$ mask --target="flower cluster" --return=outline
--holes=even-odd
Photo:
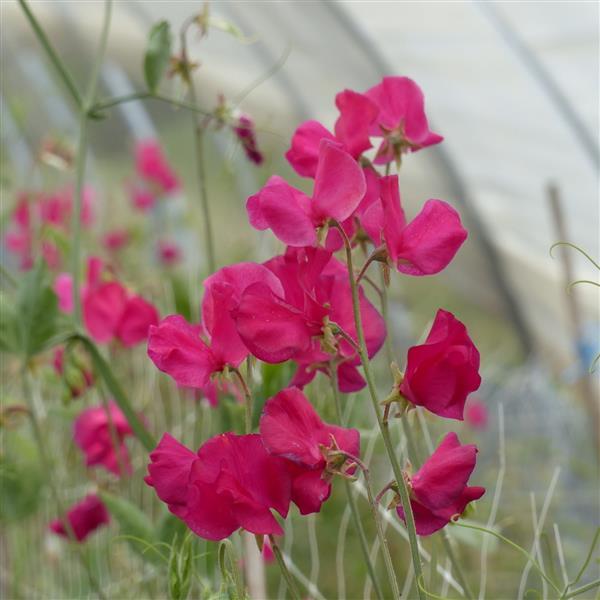
[[[314,120],[299,125],[285,157],[298,174],[315,180],[309,195],[275,175],[245,203],[250,223],[256,230],[269,230],[286,246],[283,252],[261,264],[246,262],[226,266],[205,279],[200,323],[189,323],[181,315],[170,315],[149,329],[148,354],[153,363],[181,386],[208,390],[216,374],[235,373],[246,396],[250,394],[239,367],[250,356],[270,364],[291,361],[297,366],[290,386],[269,399],[264,406],[257,433],[251,433],[248,419],[245,436],[227,432],[207,440],[195,454],[166,433],[152,455],[147,480],[162,501],[197,534],[208,539],[222,539],[240,527],[258,535],[283,533],[272,511],[285,518],[292,502],[303,515],[319,511],[331,492],[332,476],[350,477],[361,464],[359,432],[324,423],[301,390],[319,371],[333,379],[342,393],[358,391],[367,385],[359,367],[378,353],[386,337],[386,321],[366,296],[360,280],[374,260],[411,277],[437,274],[450,263],[468,236],[457,211],[441,199],[428,199],[414,219],[407,219],[401,201],[398,175],[388,173],[393,162],[399,167],[403,155],[442,142],[442,137],[429,130],[422,91],[406,77],[388,77],[364,93],[346,90],[335,97],[339,115],[332,132]],[[399,373],[386,405],[397,403],[402,411],[420,406],[441,417],[463,420],[466,397],[480,386],[479,354],[464,325],[449,312],[439,309],[425,343],[409,348],[405,372]],[[475,465],[477,448],[462,445],[451,432],[417,473],[403,472],[418,535],[429,535],[463,513],[468,503],[482,496],[484,489],[466,485]],[[251,123],[241,122],[236,132],[251,160],[259,163]],[[353,271],[352,252],[357,246],[366,251],[372,249],[358,277]],[[347,262],[337,259],[336,252],[345,249]],[[397,507],[398,516],[404,520],[402,505]],[[386,174],[379,173],[378,165],[386,165]]]
[[[292,501],[304,515],[318,511],[331,492],[331,478],[337,473],[345,475],[347,464],[344,452],[353,457],[359,453],[359,431],[334,426],[323,423],[305,396],[295,387],[281,392],[266,403],[260,425],[260,434],[236,435],[232,433],[221,434],[207,440],[195,454],[166,433],[151,455],[146,482],[153,487],[161,500],[200,537],[212,540],[224,539],[240,527],[257,535],[282,534],[283,530],[271,511],[275,511],[285,519]]]
[[[64,238],[70,230],[73,208],[73,187],[64,187],[52,192],[21,192],[17,199],[16,205],[12,213],[10,225],[4,239],[4,244],[7,250],[18,258],[20,268],[25,271],[32,267],[37,256],[41,256],[50,269],[59,269],[62,263],[62,253],[56,240]],[[94,222],[93,206],[94,200],[94,191],[89,187],[85,187],[83,191],[81,213],[81,225],[88,229]],[[35,242],[38,238],[41,242],[38,247]]]

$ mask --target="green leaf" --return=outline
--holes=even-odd
[[[2,293],[0,296],[0,350],[4,352],[15,353],[19,352],[20,346],[20,342],[19,321],[15,305],[10,301],[6,295]]]
[[[26,437],[17,432],[11,431],[4,431],[2,445],[4,450],[0,456],[0,488],[2,492],[2,500],[0,504],[0,523],[20,522],[37,510],[39,503],[44,482],[43,474],[40,469],[38,452],[35,445]]]
[[[99,491],[100,496],[112,517],[116,520],[119,525],[121,533],[135,550],[144,558],[154,563],[162,562],[160,550],[157,546],[159,540],[156,535],[155,530],[148,516],[135,505],[129,501],[104,491]]]
[[[160,541],[172,546],[176,535],[181,539],[187,532],[187,528],[186,524],[170,512],[164,515],[159,524],[158,529],[158,537]]]
[[[270,398],[289,385],[291,379],[295,368],[293,362],[289,361],[284,363],[274,364],[261,363],[262,384],[261,387],[254,395],[253,419],[253,427],[257,427],[266,400]]]
[[[102,356],[96,346],[90,339],[82,335],[78,334],[70,337],[72,342],[80,341],[89,353],[94,365],[95,371],[102,379],[117,404],[125,416],[134,434],[149,452],[155,448],[156,442],[136,413],[107,362]]]
[[[192,536],[190,532],[183,536],[181,545],[177,543],[177,535],[173,541],[169,562],[168,582],[169,584],[169,596],[170,600],[186,600],[191,589],[192,579],[194,546]]]
[[[150,32],[146,52],[144,59],[144,74],[146,83],[148,88],[151,92],[155,92],[169,64],[171,53],[172,38],[169,23],[166,21],[161,21],[153,26]]]
[[[45,349],[48,341],[57,333],[58,305],[58,299],[48,282],[47,270],[44,262],[40,260],[33,269],[24,276],[18,292],[17,301],[17,314],[19,325],[19,350],[28,358]]]
[[[208,19],[208,23],[209,27],[216,29],[233,36],[237,39],[243,41],[248,40],[239,27],[230,21],[219,17],[210,16]]]

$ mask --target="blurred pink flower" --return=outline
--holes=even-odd
[[[181,251],[178,245],[173,242],[163,240],[158,242],[158,255],[160,262],[164,265],[171,266],[181,261],[182,255]]]
[[[477,398],[471,397],[467,402],[465,407],[464,418],[468,425],[475,429],[484,430],[487,428],[488,422],[488,410],[485,403]]]
[[[66,516],[73,534],[78,542],[82,542],[92,533],[100,527],[109,523],[110,519],[108,511],[100,499],[96,494],[88,494],[85,498],[71,507],[68,511]],[[56,519],[49,524],[49,529],[54,533],[62,537],[69,537],[65,522],[61,519]]]
[[[139,177],[144,180],[151,183],[157,187],[161,194],[168,195],[180,190],[180,183],[178,178],[174,171],[168,162],[157,140],[146,140],[138,142],[135,149],[136,170]]]
[[[124,441],[126,437],[132,435],[132,431],[126,418],[114,401],[109,401],[109,411],[102,405],[90,407],[81,412],[74,422],[74,441],[84,454],[86,459],[86,467],[101,466],[118,476],[125,474],[131,474],[132,470],[128,451]],[[114,439],[110,428],[114,428],[115,441]]]
[[[126,229],[114,229],[105,233],[102,238],[102,244],[107,251],[114,252],[123,249],[130,241],[130,232]]]

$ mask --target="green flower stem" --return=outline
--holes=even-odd
[[[69,342],[80,342],[85,348],[91,357],[95,370],[103,380],[107,388],[127,420],[134,434],[148,452],[152,451],[156,446],[156,442],[134,410],[127,397],[113,373],[108,363],[100,353],[95,344],[88,338],[81,334],[74,334],[69,337]]]
[[[351,288],[354,317],[358,340],[359,354],[363,367],[371,401],[377,421],[398,487],[401,502],[404,512],[414,572],[418,581],[422,580],[423,576],[415,525],[408,489],[395,453],[387,423],[383,420],[380,410],[375,385],[371,371],[361,318],[358,288],[355,277],[352,256],[352,248],[349,240],[342,226],[338,223],[334,222],[340,233],[344,242],[349,279]],[[423,600],[423,594],[421,589],[417,587],[418,600]]]
[[[42,428],[40,425],[35,404],[33,401],[29,380],[28,365],[24,363],[21,374],[22,393],[28,406],[28,415],[30,420],[44,475],[49,485],[56,507],[64,525],[67,536],[75,549],[92,587],[102,600],[106,598],[102,591],[97,579],[93,573],[84,549],[76,537],[70,522],[66,516],[66,512],[59,493],[53,471],[53,466],[49,458],[51,455],[48,451]]]
[[[99,117],[104,110],[126,103],[134,101],[149,100],[154,100],[162,102],[209,117],[210,113],[193,104],[148,91],[134,92],[130,94],[116,97],[96,103],[92,108],[90,112],[92,116]]]
[[[597,579],[587,584],[576,589],[561,597],[567,599],[571,598],[593,589],[600,586],[600,579]]]
[[[86,96],[84,103],[80,105],[79,136],[75,167],[76,173],[74,210],[72,216],[72,246],[71,250],[72,288],[74,311],[76,324],[80,325],[82,321],[82,314],[80,298],[80,265],[81,243],[81,218],[89,133],[89,124],[90,112],[94,104],[97,91],[99,74],[106,50],[112,13],[112,0],[106,0],[103,23],[99,43],[88,84]]]
[[[395,573],[388,545],[377,504],[373,495],[369,469],[366,466],[360,459],[351,455],[347,454],[347,458],[353,462],[361,469],[364,478],[368,501],[377,529],[377,534],[384,557],[384,559],[394,598],[400,598],[401,594]]]
[[[42,28],[28,6],[25,0],[18,0],[19,4],[25,15],[37,38],[47,55],[49,59],[57,71],[70,94],[80,110],[83,108],[83,100],[79,91],[67,69],[59,57]]]
[[[252,428],[252,416],[253,400],[251,392],[244,377],[238,368],[229,367],[230,369],[235,375],[240,383],[244,395],[245,423],[245,433],[247,434],[251,432]]]
[[[354,526],[357,531],[361,548],[369,576],[372,582],[376,595],[379,600],[385,599],[377,576],[375,566],[371,560],[368,542],[362,524],[356,501],[349,481],[344,478],[344,486]],[[342,425],[342,415],[340,398],[337,379],[337,372],[334,364],[330,369],[330,380],[332,388],[337,419],[338,423]]]
[[[72,217],[72,236],[71,257],[72,291],[74,314],[76,324],[80,326],[82,322],[82,311],[80,293],[81,280],[80,269],[81,233],[81,218],[85,177],[85,168],[87,155],[88,137],[88,117],[83,111],[80,116],[79,125],[79,137],[76,156],[75,168],[76,172],[75,191],[75,199]]]
[[[198,119],[195,115],[191,115],[194,129],[194,140],[196,156],[196,169],[197,181],[204,220],[204,229],[205,249],[209,272],[213,273],[216,269],[215,247],[213,236],[212,224],[206,179],[206,174],[204,156],[204,135],[208,125],[212,119],[212,115],[206,116],[202,119]],[[197,94],[192,74],[187,65],[189,65],[187,50],[187,33],[194,20],[189,18],[184,24],[180,34],[182,62],[186,66],[189,94],[192,106],[197,106]]]
[[[507,544],[527,558],[540,575],[554,590],[560,594],[561,590],[556,585],[545,573],[533,556],[523,548],[495,531],[479,526],[459,522],[455,522],[454,526],[470,529],[487,533],[506,543]]]
[[[272,549],[277,561],[282,575],[287,585],[289,594],[293,600],[301,600],[301,596],[296,586],[292,576],[286,564],[279,547],[275,540],[273,535],[269,535],[269,538]]]

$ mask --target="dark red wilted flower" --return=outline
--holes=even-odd
[[[236,124],[232,127],[235,134],[240,143],[241,143],[245,153],[249,160],[257,165],[262,164],[264,158],[257,145],[254,123],[248,115],[240,115]]]
[[[486,492],[484,487],[471,487],[467,484],[476,464],[477,447],[473,445],[461,445],[455,433],[448,433],[435,451],[417,472],[408,478],[412,509],[415,521],[417,535],[425,536],[430,535],[442,528],[452,520],[460,517],[469,503],[480,498]],[[397,512],[400,518],[404,520],[404,512],[401,506],[397,506]]]
[[[74,505],[68,510],[66,518],[67,518],[72,532],[78,542],[82,542],[92,533],[101,526],[109,523],[110,517],[108,512],[105,506],[96,494],[88,494],[84,499]],[[66,524],[62,519],[56,519],[49,524],[49,529],[54,533],[62,537],[69,537]]]
[[[164,434],[156,449],[150,455],[149,474],[145,479],[146,483],[154,488],[159,498],[168,505],[169,510],[186,523],[191,530],[201,537],[210,540],[224,539],[238,529],[242,528],[257,535],[282,534],[283,530],[270,511],[275,510],[285,519],[288,513],[291,491],[291,481],[283,459],[268,454],[259,435],[255,434],[243,435],[224,433],[207,440],[195,454],[168,434]]]
[[[126,418],[114,401],[110,401],[108,412],[103,405],[89,407],[81,412],[74,422],[74,441],[84,454],[86,458],[86,467],[101,466],[118,476],[125,474],[130,474],[132,470],[128,451],[124,441],[126,437],[132,435],[132,431]],[[112,433],[117,437],[115,441]],[[117,448],[114,446],[117,441]],[[114,430],[111,434],[112,427]]]
[[[365,194],[366,186],[363,171],[352,157],[335,143],[323,139],[321,143],[312,199],[277,176],[271,177],[263,188],[256,194],[248,198],[246,207],[251,225],[259,230],[271,229],[278,239],[290,246],[299,247],[317,245],[317,229],[325,225],[331,218],[342,222],[352,214]]]
[[[280,392],[265,403],[260,423],[260,432],[265,446],[270,454],[284,458],[290,462],[290,471],[292,475],[292,500],[303,514],[319,512],[323,502],[327,500],[331,492],[331,476],[347,461],[343,457],[336,463],[339,456],[327,454],[339,450],[358,458],[360,451],[360,436],[358,431],[324,423],[303,393],[297,388],[291,387]]]
[[[407,366],[403,381],[399,389],[403,396],[411,403],[425,408],[431,412],[443,417],[463,420],[464,405],[468,395],[479,388],[481,381],[479,373],[480,355],[468,334],[466,327],[449,312],[439,309],[430,331],[424,344],[411,347],[408,352]]]

